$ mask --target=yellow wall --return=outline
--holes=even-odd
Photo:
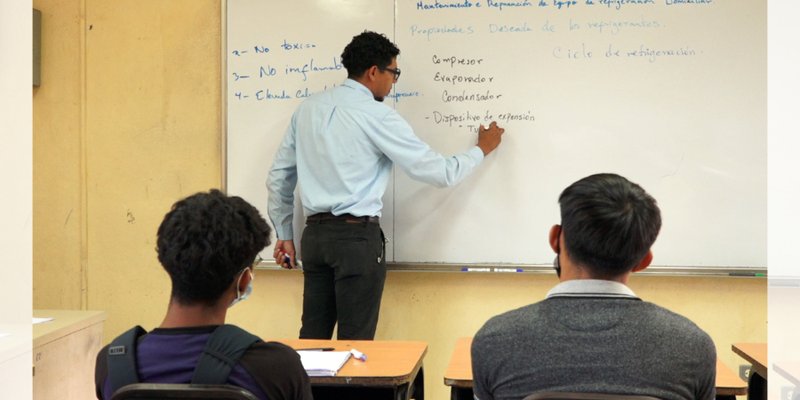
[[[34,306],[45,304],[53,308],[81,308],[81,243],[81,229],[84,215],[81,204],[81,144],[82,91],[83,87],[82,70],[84,66],[81,47],[81,9],[79,0],[33,0],[33,7],[42,11],[41,86],[33,89],[33,260],[34,264],[33,299]]]
[[[97,308],[109,312],[105,328],[106,341],[136,323],[150,329],[161,321],[169,293],[168,281],[155,257],[155,231],[168,207],[180,197],[221,185],[221,17],[219,0],[36,0],[33,5],[43,11],[42,85],[34,94],[34,308]],[[473,334],[489,316],[542,299],[556,279],[551,275],[474,275],[443,273],[389,272],[377,338],[420,340],[430,343],[425,365],[427,398],[442,399],[449,397],[441,378],[456,338]],[[742,362],[729,349],[734,341],[766,341],[766,281],[762,279],[640,276],[632,279],[631,286],[644,298],[691,318],[714,337],[721,359],[732,367]],[[302,277],[299,272],[258,270],[253,297],[230,310],[229,320],[268,338],[297,337],[302,297]]]
[[[164,310],[168,291],[168,283],[155,257],[155,230],[173,201],[192,193],[221,185],[220,80],[220,6],[218,1],[117,1],[89,0],[86,7],[87,23],[91,28],[87,33],[87,119],[88,265],[88,307],[110,310],[107,326],[109,335],[117,333],[135,321],[153,324]]]

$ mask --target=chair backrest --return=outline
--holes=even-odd
[[[566,392],[538,392],[527,396],[522,400],[660,400],[654,397],[641,395],[623,395],[599,393],[588,393]]]
[[[199,399],[232,400],[258,400],[258,398],[250,392],[245,389],[231,385],[210,385],[188,384],[135,383],[127,385],[121,388],[114,393],[111,400],[126,400],[130,399],[145,400]]]

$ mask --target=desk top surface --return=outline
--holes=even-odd
[[[732,345],[732,351],[752,364],[754,371],[766,379],[767,378],[768,352],[767,343],[736,343]]]
[[[472,337],[462,337],[457,340],[456,345],[444,376],[444,382],[446,386],[465,387],[472,388],[471,356],[470,349],[472,341]],[[747,384],[741,379],[729,368],[718,359],[717,364],[716,382],[715,383],[717,394],[722,395],[743,395],[747,393]]]
[[[52,316],[53,320],[33,325],[33,347],[37,347],[91,326],[105,321],[107,314],[103,311],[77,310],[54,310],[43,309],[39,310],[33,310],[33,316],[40,318]]]
[[[330,383],[369,384],[393,386],[411,382],[421,367],[423,358],[427,351],[427,344],[423,342],[409,341],[377,341],[335,340],[282,339],[275,340],[285,344],[295,349],[331,347],[338,351],[348,351],[354,348],[368,356],[366,361],[357,360],[351,357],[339,371],[337,376],[331,377],[310,377],[312,383]]]
[[[472,337],[462,337],[457,340],[454,350],[444,376],[445,384],[449,386],[464,387],[472,387],[471,354],[470,350],[472,342]]]

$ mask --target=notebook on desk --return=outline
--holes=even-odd
[[[296,351],[300,355],[303,366],[309,376],[336,376],[339,370],[347,361],[352,354],[348,351],[302,351]]]

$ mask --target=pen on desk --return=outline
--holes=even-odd
[[[296,351],[334,351],[335,349],[331,347],[321,347],[319,348],[306,348],[296,349]]]
[[[353,357],[361,361],[366,361],[367,359],[367,355],[355,349],[351,349],[350,351]]]
[[[460,272],[491,272],[491,268],[482,267],[478,268],[474,267],[462,267]]]

